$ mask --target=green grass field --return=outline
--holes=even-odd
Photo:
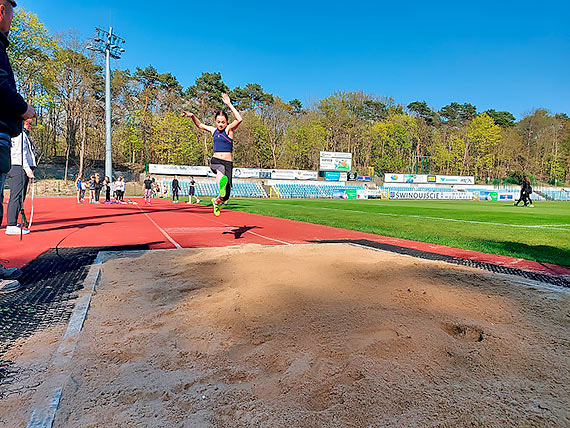
[[[301,199],[237,199],[231,200],[227,208],[242,211],[349,229],[382,235],[432,243],[566,266],[570,266],[570,202],[536,202],[534,208],[515,207],[511,204],[502,202],[466,201],[405,201],[383,200],[323,200]]]

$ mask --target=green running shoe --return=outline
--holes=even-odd
[[[220,190],[220,197],[223,198],[226,196],[227,192],[228,177],[224,175],[220,180],[219,186]]]
[[[213,208],[214,210],[214,214],[215,216],[219,216],[221,211],[219,206],[216,202],[216,198],[213,198],[212,201]]]

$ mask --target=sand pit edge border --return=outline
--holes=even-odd
[[[85,293],[81,295],[76,303],[68,324],[66,332],[52,360],[51,366],[61,366],[62,370],[49,384],[47,393],[45,393],[36,401],[42,404],[33,409],[31,416],[26,428],[52,428],[62,395],[64,386],[69,376],[65,370],[65,366],[70,363],[78,341],[80,333],[83,327],[94,291],[100,278],[103,257],[108,257],[109,251],[100,251],[92,265],[90,266],[89,271],[84,281],[84,287]]]

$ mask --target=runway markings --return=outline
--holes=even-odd
[[[182,246],[177,242],[163,229],[139,206],[137,204],[137,207],[153,224],[177,249],[182,249]]]

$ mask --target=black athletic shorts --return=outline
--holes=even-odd
[[[211,170],[215,173],[219,171],[224,175],[228,177],[227,191],[225,197],[221,198],[223,201],[227,201],[229,198],[232,185],[233,162],[224,160],[214,157],[212,157],[210,162],[210,166]]]

